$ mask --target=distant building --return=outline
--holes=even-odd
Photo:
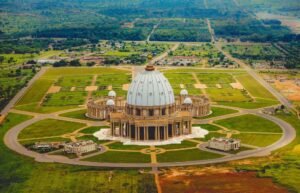
[[[213,149],[224,151],[238,150],[239,149],[241,145],[241,141],[237,139],[228,138],[224,138],[222,137],[220,138],[212,138],[212,139],[208,141],[208,146],[206,147]]]
[[[79,155],[90,152],[98,150],[97,149],[98,145],[94,142],[91,140],[87,140],[89,141],[81,141],[68,143],[64,145],[64,151],[67,153],[73,153]]]
[[[60,61],[56,59],[40,59],[36,61],[37,63],[42,65],[45,64],[55,64],[53,63]]]
[[[272,115],[275,115],[277,110],[277,108],[271,107],[269,108],[265,108],[261,111],[265,114]]]
[[[22,67],[24,69],[32,69],[34,66],[34,64],[23,64]]]

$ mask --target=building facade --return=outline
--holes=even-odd
[[[92,152],[97,150],[98,146],[96,143],[91,140],[87,140],[89,141],[82,141],[67,143],[64,146],[64,152],[69,153],[73,153],[79,155],[84,154],[82,153],[87,153]]]
[[[189,96],[187,90],[183,90],[180,92],[180,96],[175,97],[173,90],[169,82],[164,76],[163,74],[153,68],[155,67],[148,65],[145,70],[137,75],[130,85],[126,99],[119,97],[117,97],[115,91],[110,91],[107,97],[97,100],[90,100],[87,105],[87,116],[91,118],[110,121],[111,127],[111,135],[115,137],[121,137],[139,141],[150,141],[152,140],[159,141],[190,134],[192,133],[192,118],[206,116],[211,112],[209,99],[204,96]]]
[[[222,151],[228,151],[237,150],[239,149],[241,145],[241,141],[237,139],[227,138],[212,138],[212,139],[208,141],[208,148],[214,149]]]

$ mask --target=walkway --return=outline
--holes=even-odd
[[[260,109],[251,110],[232,107],[229,108],[238,110],[240,112],[232,114],[216,117],[200,120],[194,120],[195,123],[208,123],[212,121],[228,118],[250,113],[264,118],[269,120],[280,126],[283,132],[281,139],[271,145],[264,148],[260,148],[252,150],[242,152],[237,154],[231,155],[226,155],[225,157],[209,160],[203,160],[180,162],[161,163],[157,163],[156,156],[151,154],[151,163],[103,163],[84,161],[76,159],[69,159],[65,157],[61,156],[49,155],[45,154],[41,154],[28,150],[18,142],[18,136],[21,131],[25,128],[34,123],[47,118],[52,118],[62,120],[84,123],[94,126],[106,125],[105,122],[92,121],[75,119],[71,118],[61,117],[56,114],[43,114],[24,112],[26,111],[12,110],[14,112],[24,114],[34,115],[34,118],[17,125],[9,130],[4,137],[4,141],[7,147],[16,152],[23,155],[34,158],[39,162],[55,162],[74,165],[93,166],[106,167],[131,168],[152,167],[156,171],[160,167],[182,166],[195,165],[208,164],[219,163],[236,160],[252,157],[261,156],[267,156],[273,151],[282,147],[290,143],[295,137],[296,133],[293,127],[287,123],[282,120],[272,116],[260,113]]]

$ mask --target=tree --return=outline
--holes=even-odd
[[[81,66],[81,64],[79,60],[80,59],[78,59],[70,61],[69,65],[72,66]]]
[[[5,57],[4,56],[0,56],[0,63],[2,64],[4,61]]]
[[[53,66],[54,67],[58,67],[67,66],[68,64],[68,62],[64,60],[60,60],[60,61],[54,63]]]
[[[87,66],[89,66],[90,67],[95,65],[97,63],[93,62],[87,62]]]

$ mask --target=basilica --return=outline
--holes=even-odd
[[[134,79],[129,87],[126,99],[122,97],[118,97],[116,92],[112,91],[109,91],[108,96],[100,99],[91,99],[88,103],[86,116],[95,119],[102,120],[106,120],[110,122],[110,133],[111,137],[115,137],[127,139],[133,141],[162,141],[182,136],[188,135],[192,133],[192,117],[201,117],[209,115],[211,111],[209,99],[205,96],[190,96],[187,90],[182,89],[179,96],[175,96],[172,88],[166,77],[160,72],[156,70],[153,65],[148,65],[143,72],[139,73]]]

